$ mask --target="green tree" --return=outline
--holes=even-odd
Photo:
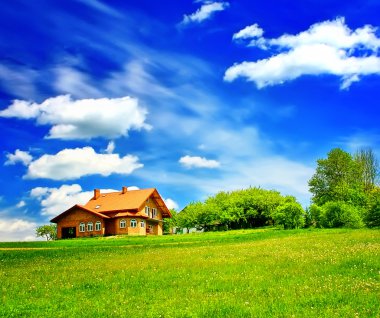
[[[176,219],[177,217],[177,226],[182,229],[186,229],[188,233],[190,228],[196,227],[197,225],[197,215],[202,207],[202,203],[200,202],[193,202],[188,205],[181,211],[177,214]]]
[[[321,207],[315,204],[311,204],[308,210],[309,210],[312,225],[316,227],[321,227],[321,222],[320,224],[321,218],[321,216],[323,212]]]
[[[283,225],[285,229],[290,229],[303,227],[305,223],[305,212],[300,204],[294,201],[290,202],[287,202],[277,207],[273,214],[273,218],[276,224]]]
[[[57,228],[56,224],[51,224],[47,225],[43,225],[36,228],[36,236],[39,237],[45,237],[47,241],[51,240],[55,240],[57,237]]]
[[[353,228],[360,228],[364,226],[361,214],[361,210],[357,207],[341,201],[331,201],[323,205],[322,209],[322,213],[320,217],[320,222],[323,227],[330,228],[342,227]]]
[[[356,152],[354,156],[355,161],[358,163],[360,171],[360,179],[364,188],[365,192],[371,191],[375,186],[378,178],[379,172],[379,164],[377,159],[372,149],[368,148],[363,148]]]
[[[163,225],[163,229],[164,233],[172,233],[172,229],[177,226],[177,216],[178,212],[174,209],[171,209],[170,211],[172,216],[173,217],[164,219]]]
[[[310,192],[313,194],[312,201],[316,204],[321,206],[326,203],[332,201],[342,201],[349,202],[355,205],[364,205],[365,199],[364,190],[361,183],[361,171],[360,164],[348,153],[339,148],[335,148],[328,153],[327,159],[319,159],[317,162],[316,172],[309,181]]]
[[[380,188],[375,186],[369,194],[368,206],[364,219],[365,222],[368,227],[380,227]]]

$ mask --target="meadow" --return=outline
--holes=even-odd
[[[77,239],[46,242],[0,243],[0,317],[380,317],[380,229],[287,230],[264,229],[163,236]]]

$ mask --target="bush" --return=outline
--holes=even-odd
[[[319,206],[315,204],[311,204],[309,208],[309,212],[311,220],[312,225],[316,227],[321,227],[321,216],[323,212],[322,208]]]
[[[276,208],[275,212],[273,214],[273,218],[276,224],[284,225],[284,229],[301,228],[305,223],[305,212],[300,204],[295,202],[288,202]]]
[[[341,201],[332,201],[324,204],[322,208],[322,213],[320,216],[320,223],[323,227],[330,228],[337,228],[341,227],[354,228],[360,228],[364,226],[363,221],[361,216],[361,212],[358,207],[353,206]]]

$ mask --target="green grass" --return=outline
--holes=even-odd
[[[0,317],[380,317],[380,231],[364,229],[358,230],[300,230],[288,231],[269,229],[235,231],[158,237],[134,237],[81,239],[50,242],[0,243]]]

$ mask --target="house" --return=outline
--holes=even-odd
[[[51,220],[52,223],[57,223],[57,238],[68,238],[109,235],[117,235],[121,234],[136,235],[145,235],[149,234],[158,235],[162,235],[163,231],[163,218],[171,218],[171,214],[158,192],[155,188],[134,190],[123,187],[121,192],[101,193],[99,189],[94,189],[94,196],[84,205],[75,205]]]

